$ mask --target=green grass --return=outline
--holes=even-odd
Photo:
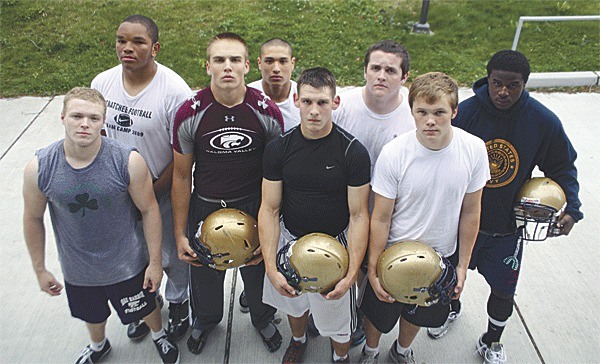
[[[0,0],[0,97],[65,94],[73,86],[88,85],[96,74],[117,64],[114,43],[115,32],[122,19],[131,14],[140,13],[152,17],[159,25],[161,46],[158,61],[176,71],[195,89],[205,86],[210,82],[204,68],[206,43],[215,33],[232,31],[244,36],[250,47],[251,69],[246,81],[252,81],[260,77],[255,61],[262,41],[275,36],[286,38],[292,43],[297,61],[295,76],[304,68],[322,66],[330,68],[336,75],[341,86],[363,84],[362,62],[366,48],[377,40],[389,38],[404,43],[412,57],[411,77],[433,70],[447,72],[463,86],[470,86],[475,79],[485,75],[485,65],[490,56],[498,50],[511,48],[519,16],[564,15],[600,15],[600,0],[529,0],[525,1],[483,0],[431,0],[428,21],[435,35],[431,36],[411,34],[412,25],[420,19],[421,0],[248,0],[244,1],[198,0]],[[579,22],[525,23],[518,48],[532,61],[532,72],[600,70],[600,21]]]

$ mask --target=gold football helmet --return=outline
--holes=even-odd
[[[517,227],[521,230],[521,236],[523,240],[532,241],[542,241],[549,237],[560,235],[560,230],[556,224],[566,204],[566,197],[561,187],[550,178],[542,177],[534,177],[525,182],[517,197],[517,204],[514,209]]]
[[[441,300],[443,304],[448,304],[452,298],[457,281],[455,270],[451,263],[432,248],[422,242],[414,240],[408,240],[393,244],[384,250],[379,259],[377,267],[377,274],[383,287],[396,301],[408,304],[415,304],[419,306],[430,306]]]
[[[290,285],[300,292],[309,292],[326,293],[333,289],[338,282],[347,274],[349,260],[347,250],[338,240],[324,233],[311,233],[290,242],[281,248],[277,255],[277,270],[284,275]]]
[[[229,268],[239,267],[244,264],[252,258],[254,252],[259,246],[257,223],[255,219],[246,212],[232,208],[223,208],[208,215],[204,221],[200,223],[195,237],[190,245],[197,254],[197,259],[203,264],[218,270],[225,270]]]

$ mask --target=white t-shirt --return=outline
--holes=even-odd
[[[341,103],[339,108],[333,112],[333,121],[360,141],[368,150],[371,160],[371,166],[372,172],[378,157],[384,145],[399,135],[411,130],[415,129],[415,123],[408,102],[408,90],[404,87],[402,88],[403,100],[399,107],[390,113],[382,115],[374,113],[366,106],[362,96],[363,87],[358,87],[344,92],[340,94]]]
[[[300,123],[300,114],[299,109],[295,106],[293,97],[294,93],[297,93],[297,83],[291,79],[291,87],[290,92],[288,97],[285,101],[276,103],[280,110],[282,114],[284,121],[284,132],[289,130]],[[262,84],[262,79],[248,84],[247,86],[260,90],[264,95],[264,90]],[[269,96],[265,94],[265,96]]]
[[[381,196],[395,200],[387,246],[400,241],[412,239],[422,241],[447,257],[455,252],[457,244],[458,226],[462,202],[466,193],[471,193],[483,188],[490,177],[488,158],[484,141],[460,129],[453,127],[453,139],[447,147],[438,151],[427,149],[417,140],[415,132],[403,134],[384,146],[376,165],[372,185],[373,191]]]
[[[153,180],[157,179],[165,168],[173,160],[173,153],[171,147],[171,134],[174,118],[179,106],[192,95],[192,91],[185,81],[176,73],[170,69],[157,63],[158,68],[156,74],[150,83],[144,90],[134,97],[127,94],[123,85],[122,65],[118,65],[97,75],[91,83],[91,87],[98,90],[105,98],[107,102],[107,111],[105,129],[108,137],[116,139],[127,145],[135,146],[144,158],[151,172]]]

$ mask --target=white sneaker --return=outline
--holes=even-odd
[[[446,321],[443,326],[435,328],[427,328],[427,333],[430,338],[434,339],[438,339],[440,338],[448,332],[449,326],[450,324],[460,317],[461,313],[460,311],[456,312],[455,311],[451,311]]]
[[[484,358],[483,364],[499,364],[507,362],[507,357],[502,343],[497,342],[493,342],[489,348],[482,340],[483,336],[483,333],[478,340],[477,347],[478,354]]]

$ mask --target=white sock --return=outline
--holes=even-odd
[[[397,353],[402,355],[405,356],[410,352],[410,346],[407,348],[402,347],[396,339],[396,349]]]
[[[155,341],[157,340],[164,335],[165,335],[165,333],[164,329],[159,330],[161,331],[155,332],[151,330],[152,339]]]
[[[374,353],[376,356],[379,352],[379,347],[373,348],[369,347],[366,343],[364,346],[364,351],[368,353]]]
[[[89,345],[92,350],[97,352],[102,350],[107,340],[106,336],[101,342],[93,342]]]
[[[294,341],[301,342],[302,344],[306,342],[306,334],[305,334],[301,337],[297,337],[293,336]]]
[[[334,362],[345,359],[349,356],[348,355],[347,353],[346,355],[342,357],[338,356],[335,352],[335,349],[333,352],[333,360]]]

